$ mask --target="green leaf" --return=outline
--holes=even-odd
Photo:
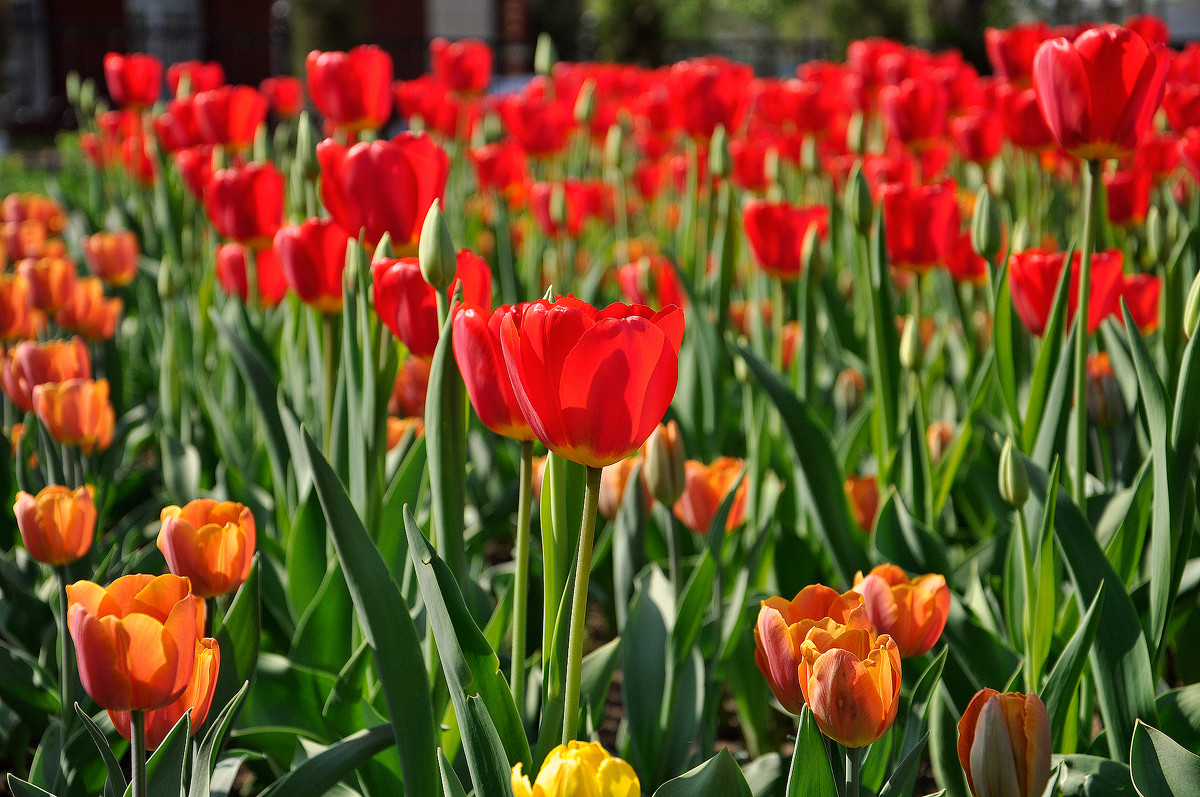
[[[354,610],[351,597],[339,563],[336,559],[328,564],[328,569],[315,597],[297,623],[289,655],[296,663],[330,672],[338,672],[352,653],[352,635],[345,631],[353,627]]]
[[[587,701],[593,717],[602,717],[604,707],[615,670],[620,660],[621,638],[617,637],[592,651],[583,658],[581,670],[581,693]]]
[[[1041,337],[1041,348],[1038,355],[1031,380],[1028,404],[1022,430],[1022,450],[1032,451],[1048,400],[1048,386],[1051,375],[1056,373],[1062,352],[1056,342],[1062,340],[1068,304],[1068,295],[1071,270],[1063,267],[1059,276],[1049,317]],[[1063,263],[1069,263],[1072,255],[1069,251]]]
[[[925,728],[936,688],[940,682],[945,663],[949,652],[948,647],[944,646],[930,664],[925,668],[912,691],[907,718],[904,727],[904,740],[901,750],[901,755],[907,755],[918,743],[918,739]],[[920,742],[925,742],[921,737]]]
[[[1021,428],[1021,421],[1017,398],[1017,382],[1015,356],[1016,347],[1014,338],[1013,313],[1010,290],[1009,267],[1006,263],[1002,271],[997,290],[997,302],[994,315],[994,349],[996,353],[995,366],[1002,399],[1013,426],[1017,428]]]
[[[1160,730],[1190,750],[1200,750],[1200,684],[1194,684],[1166,692],[1158,697],[1157,704]]]
[[[644,557],[642,551],[642,534],[647,512],[643,491],[639,489],[624,491],[614,524],[612,554],[613,582],[613,602],[615,606],[618,633],[623,633],[634,588],[634,577],[641,569]],[[638,484],[641,477],[641,464],[634,466],[629,483]]]
[[[10,773],[7,778],[8,785],[15,797],[55,797],[55,795],[21,779]]]
[[[249,688],[248,680],[222,710],[205,735],[197,752],[192,765],[191,787],[189,793],[191,797],[209,797],[213,771],[216,766],[223,746],[231,725],[239,710]]]
[[[114,797],[124,793],[128,785],[121,767],[116,758],[104,733],[78,703],[74,703],[75,710],[94,741],[104,762],[108,775],[104,788],[104,797]]]
[[[858,540],[861,535],[854,529],[829,435],[808,404],[801,402],[774,370],[747,348],[738,346],[737,350],[776,407],[787,431],[795,454],[796,471],[800,478],[798,487],[803,505],[810,507],[813,525],[828,550],[842,582],[847,585],[852,584],[856,572],[868,569],[867,557]]]
[[[1086,665],[1101,616],[1099,609],[1103,604],[1105,585],[1101,583],[1078,627],[1047,677],[1040,692],[1050,718],[1050,728],[1059,735],[1070,720],[1070,707]]]
[[[338,558],[341,563],[359,621],[372,652],[389,713],[402,766],[406,794],[412,797],[434,794],[440,786],[436,765],[435,725],[422,652],[415,628],[399,591],[332,469],[322,456],[306,430],[305,439],[314,480]]]
[[[659,722],[665,693],[668,687],[666,652],[669,648],[668,632],[672,619],[666,603],[673,597],[670,585],[655,564],[638,579],[625,628],[621,651],[623,682],[622,694],[632,753],[631,762],[639,772],[648,772],[657,758],[656,751],[662,741],[659,737]]]
[[[923,751],[928,738],[928,733],[924,733],[920,738],[903,756],[893,771],[890,778],[879,793],[879,797],[904,797],[911,794],[916,782]]]
[[[254,680],[258,656],[261,625],[260,579],[262,563],[261,553],[255,555],[250,574],[235,595],[215,634],[221,653],[221,659],[217,685],[214,691],[213,705],[227,705],[245,682]]]
[[[470,695],[465,698],[465,715],[461,724],[463,746],[468,756],[468,765],[475,758],[476,766],[471,768],[475,794],[496,795],[500,797],[512,797],[511,768],[496,728],[482,698],[477,695]]]
[[[146,763],[146,797],[180,797],[183,785],[184,764],[190,749],[191,726],[190,721],[190,708],[178,721]],[[125,792],[126,797],[132,794],[133,785],[131,782]]]
[[[719,753],[701,765],[678,777],[665,783],[654,792],[654,797],[712,797],[717,794],[723,797],[753,797],[742,773],[736,762],[726,749],[722,749]]]
[[[952,569],[949,563],[945,542],[926,525],[912,517],[894,489],[889,489],[878,511],[873,538],[876,549],[883,558],[900,566],[909,572],[920,573],[950,573]]]
[[[438,759],[439,771],[442,783],[442,792],[445,797],[467,797],[466,793],[460,781],[451,764],[445,755],[444,750],[439,748],[438,753]]]
[[[1141,797],[1197,797],[1200,793],[1200,757],[1184,748],[1164,733],[1139,721],[1134,733],[1130,755],[1130,770],[1134,786]]]
[[[794,751],[788,776],[786,797],[838,797],[837,786],[830,763],[823,736],[817,726],[809,707],[805,704],[800,715]]]
[[[326,546],[327,531],[319,500],[315,492],[311,490],[302,502],[293,520],[287,542],[287,552],[285,560],[287,594],[295,616],[302,617],[318,593],[328,570],[328,562]],[[308,468],[306,460],[303,467]]]
[[[1071,331],[1062,345],[1062,349],[1046,399],[1046,410],[1041,417],[1031,454],[1032,460],[1043,468],[1049,468],[1056,454],[1062,454],[1066,443],[1066,436],[1071,409],[1071,391],[1075,358],[1073,342],[1079,322],[1078,316],[1071,325]],[[1054,346],[1056,342],[1046,339],[1043,346]]]
[[[328,747],[287,772],[261,793],[260,797],[320,797],[361,765],[396,742],[391,724],[381,724],[354,734]],[[406,794],[435,795],[441,791],[436,766],[432,766],[423,776],[431,780],[432,791],[415,792],[406,776]]]
[[[506,753],[509,767],[521,762],[529,770],[532,766],[532,758],[519,713],[513,701],[509,686],[501,672],[499,659],[473,620],[449,567],[436,555],[407,508],[404,517],[410,556],[415,568],[427,615],[463,734],[465,743],[470,736],[482,733],[483,729],[469,727],[471,715],[466,713],[468,697],[478,696],[486,707]],[[467,746],[466,750],[477,792],[488,793],[497,786],[480,780],[478,752]]]
[[[1134,797],[1135,791],[1131,780],[1130,767],[1110,759],[1084,755],[1069,755],[1054,758],[1054,763],[1062,766],[1062,774],[1059,780],[1059,789],[1062,797]]]

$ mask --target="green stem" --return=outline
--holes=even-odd
[[[322,337],[324,381],[324,411],[325,453],[327,457],[333,455],[331,450],[336,382],[334,364],[334,328],[332,315],[322,314],[323,333]]]
[[[1102,160],[1088,160],[1084,181],[1084,210],[1082,237],[1080,244],[1081,258],[1077,298],[1075,345],[1075,380],[1073,426],[1073,434],[1075,443],[1072,476],[1072,495],[1077,505],[1084,509],[1086,502],[1086,482],[1088,455],[1087,438],[1086,388],[1087,384],[1086,363],[1088,347],[1088,325],[1091,265],[1092,260],[1095,219],[1100,200]]]
[[[510,685],[514,701],[519,713],[523,716],[525,688],[524,666],[526,643],[529,544],[532,494],[532,479],[534,442],[522,440],[521,451],[519,498],[515,547],[515,572],[511,670]]]
[[[146,797],[147,792],[146,779],[145,713],[140,710],[133,710],[131,714],[131,777],[132,797]]]
[[[669,574],[675,595],[678,596],[682,588],[682,574],[680,560],[680,550],[679,530],[671,508],[662,503],[663,514],[665,518],[664,529],[664,534],[666,538],[668,557]]]
[[[844,797],[859,797],[860,793],[861,771],[865,748],[860,747],[856,748],[846,748],[845,785]]]
[[[588,587],[591,566],[594,534],[602,468],[588,466],[575,584],[572,599],[571,620],[565,686],[563,744],[576,739],[578,727],[582,654]]]
[[[61,650],[59,679],[60,683],[61,715],[64,750],[72,709],[71,687],[73,666],[73,648],[68,629],[67,618],[69,603],[67,592],[67,574],[64,566],[56,566],[55,569],[59,584],[59,597],[60,609],[58,617],[58,630]]]

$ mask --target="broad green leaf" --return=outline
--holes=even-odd
[[[802,708],[788,777],[786,793],[787,797],[838,797],[837,785],[831,767],[824,739],[812,715],[811,709],[807,705]]]
[[[876,549],[883,559],[894,563],[913,573],[950,573],[951,569],[944,540],[927,526],[911,516],[895,489],[890,487],[877,514],[873,539]]]
[[[612,558],[614,602],[618,633],[622,633],[625,625],[634,588],[634,577],[640,571],[643,564],[642,536],[648,508],[641,489],[624,491],[614,525],[613,532]],[[630,475],[631,483],[638,484],[641,477],[641,465],[635,465]]]
[[[1141,797],[1197,797],[1200,793],[1200,757],[1184,748],[1164,733],[1139,721],[1134,733],[1130,755],[1130,770],[1134,786]]]
[[[338,561],[334,559],[328,566],[325,576],[316,595],[298,621],[289,656],[298,664],[330,672],[338,672],[352,654],[352,634],[347,632],[353,628],[354,610],[350,593]]]
[[[1200,750],[1200,684],[1193,684],[1160,694],[1156,702],[1158,710],[1159,729],[1189,750]]]
[[[922,673],[912,691],[904,727],[904,740],[900,751],[902,756],[908,754],[917,744],[928,722],[930,708],[934,698],[936,688],[941,681],[941,677],[948,654],[948,648],[944,646]]]
[[[21,779],[10,773],[7,779],[8,785],[15,797],[55,797],[55,795]]]
[[[665,783],[654,792],[654,797],[711,797],[716,794],[725,797],[753,797],[737,763],[726,749],[722,749],[718,754],[701,765],[678,777]]]
[[[313,473],[314,484],[320,498],[335,549],[349,587],[359,621],[372,652],[388,709],[403,770],[406,794],[412,797],[434,794],[440,786],[436,765],[435,724],[422,652],[415,628],[399,591],[334,473],[306,431],[305,440]]]
[[[1105,584],[1101,583],[1075,632],[1042,685],[1040,693],[1046,706],[1052,730],[1058,737],[1071,719],[1070,708],[1088,659],[1101,615],[1099,609],[1104,603]]]
[[[226,706],[247,681],[254,681],[259,652],[261,625],[261,602],[260,593],[262,557],[260,553],[255,555],[250,575],[238,590],[223,617],[222,622],[215,634],[221,653],[220,668],[212,704]]]
[[[287,541],[287,552],[285,560],[287,594],[295,616],[302,617],[318,593],[328,570],[325,521],[316,492],[311,489],[295,514]]]
[[[594,717],[601,717],[615,671],[620,660],[621,637],[617,637],[587,654],[583,659],[581,670],[581,692]]]
[[[1004,406],[1014,427],[1021,428],[1021,420],[1017,397],[1017,379],[1014,353],[1016,349],[1014,337],[1013,308],[1011,300],[1009,275],[1010,269],[1007,263],[1002,270],[997,289],[997,301],[994,316],[994,350],[996,354],[995,365],[1000,391]]]
[[[260,797],[322,797],[341,780],[375,755],[395,743],[392,724],[382,724],[358,732],[328,747],[287,772],[261,793]],[[431,768],[423,776],[430,779],[432,791],[415,792],[406,779],[406,794],[437,795],[440,791],[440,783],[435,762],[431,762]]]
[[[897,764],[891,776],[880,792],[878,797],[904,797],[911,794],[916,782],[923,751],[929,734],[925,733],[920,738],[903,756]]]
[[[1041,417],[1030,456],[1033,461],[1043,468],[1049,468],[1055,456],[1063,454],[1066,443],[1068,424],[1071,413],[1071,391],[1075,359],[1073,341],[1079,322],[1078,316],[1072,324],[1061,351],[1053,378],[1047,389],[1046,408]],[[1043,346],[1055,346],[1056,342],[1046,339]]]

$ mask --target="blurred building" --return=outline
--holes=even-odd
[[[0,0],[7,5],[8,50],[0,77],[0,128],[12,130],[50,130],[73,124],[65,97],[65,79],[71,71],[94,78],[103,89],[103,56],[108,51],[152,53],[167,63],[192,59],[221,61],[229,82],[255,85],[266,76],[287,72],[292,62],[290,0]],[[435,37],[483,39],[497,49],[497,72],[528,72],[532,50],[528,19],[529,0],[364,0],[369,40],[392,53],[397,78],[413,78],[427,69],[428,42]]]

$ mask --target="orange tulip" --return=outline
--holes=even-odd
[[[106,588],[86,580],[67,586],[69,630],[77,653],[80,678],[88,694],[104,709],[125,711],[150,710],[168,705],[183,695],[193,674],[195,645],[204,626],[205,609],[203,600],[192,594],[188,579],[172,575],[155,576],[136,574],[119,578]]]
[[[873,527],[879,504],[878,487],[874,476],[860,476],[850,475],[844,482],[844,489],[852,514],[857,525],[865,531],[869,532]]]
[[[88,457],[97,449],[104,450],[111,444],[114,432],[115,414],[109,399],[109,382],[105,379],[97,380],[78,378],[58,383],[47,383],[34,388],[34,407],[37,417],[53,438],[59,443],[79,447]]]
[[[33,390],[39,384],[60,382],[75,378],[87,378],[91,376],[90,356],[87,347],[79,337],[68,341],[51,341],[41,344],[31,341],[26,341],[11,349],[0,359],[0,387],[8,398],[23,412],[33,411]]]
[[[859,748],[870,744],[883,735],[895,720],[901,684],[901,657],[896,643],[887,635],[876,636],[871,629],[853,628],[830,620],[809,629],[800,647],[799,681],[804,696],[821,731],[831,739],[849,748]]]
[[[598,500],[598,508],[601,515],[608,521],[615,520],[627,488],[630,484],[629,479],[635,466],[644,464],[642,456],[637,455],[625,458],[603,468]],[[650,494],[643,477],[639,476],[637,484],[640,486],[646,505],[650,504]]]
[[[685,466],[686,477],[684,492],[674,506],[674,515],[687,527],[697,533],[706,534],[721,503],[743,468],[744,461],[738,458],[721,457],[708,465],[689,459]],[[747,486],[744,479],[738,487],[725,526],[727,531],[734,529],[744,521]]]
[[[161,512],[161,528],[157,543],[172,573],[190,578],[193,593],[205,599],[235,591],[248,578],[256,546],[256,531],[254,519],[249,509],[239,503],[197,499],[183,506],[167,506]]]
[[[1012,692],[1003,694],[986,687],[974,696],[958,724],[958,754],[972,792],[977,797],[1032,797],[1043,793],[1051,773],[1051,751],[1050,724],[1047,709],[1037,695]]]
[[[54,320],[64,329],[75,332],[90,341],[110,340],[115,335],[117,322],[123,310],[123,301],[119,298],[105,298],[102,280],[96,276],[78,279],[66,304],[58,312]]]
[[[839,593],[830,587],[817,584],[803,588],[790,602],[778,596],[762,601],[755,628],[756,661],[774,694],[784,708],[794,714],[799,714],[805,700],[799,677],[800,648],[809,630],[826,620],[865,630],[870,630],[870,622],[861,594],[854,592]]]
[[[192,675],[183,694],[171,704],[145,712],[145,745],[147,750],[157,749],[171,730],[187,710],[191,709],[190,728],[192,735],[206,721],[215,689],[220,663],[220,651],[216,640],[211,638],[196,640]],[[128,741],[132,741],[130,711],[109,710],[108,715],[117,731]]]
[[[86,486],[74,490],[58,485],[51,485],[44,488],[35,496],[23,491],[18,491],[14,508],[17,524],[26,550],[37,561],[57,567],[76,561],[88,552],[93,541],[97,517],[97,512],[93,502],[94,487]]]
[[[18,264],[17,272],[27,280],[29,288],[28,302],[34,308],[48,312],[54,312],[65,305],[72,293],[76,279],[76,266],[71,260],[61,257],[46,257],[42,258],[26,258]]]
[[[892,564],[883,564],[873,568],[865,578],[860,571],[856,575],[853,589],[862,594],[873,626],[877,632],[891,636],[896,642],[902,658],[910,658],[927,652],[939,639],[945,626],[950,608],[950,592],[943,575],[929,574],[910,579],[902,569]]]
[[[129,230],[120,230],[113,232],[98,232],[81,240],[81,247],[86,261],[93,274],[115,287],[120,287],[131,283],[137,274],[139,251],[137,237]]]

